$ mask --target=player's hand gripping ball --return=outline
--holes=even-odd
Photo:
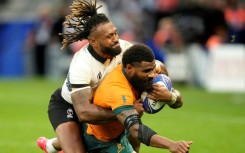
[[[143,106],[145,110],[145,112],[150,114],[154,114],[158,112],[164,107],[166,103],[158,101],[155,101],[147,97],[148,93],[147,92],[143,92],[141,95],[141,97],[143,101]],[[169,77],[163,74],[158,74],[158,75],[154,77],[153,82],[154,85],[156,83],[164,86],[170,91],[172,91],[172,82]]]

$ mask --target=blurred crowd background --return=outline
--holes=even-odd
[[[99,0],[98,3],[104,6],[98,11],[107,14],[118,30],[120,38],[136,43],[144,43],[151,47],[155,54],[156,58],[167,65],[172,81],[191,84],[199,87],[203,87],[212,90],[232,90],[245,91],[245,2],[242,0]],[[67,49],[60,51],[62,39],[58,34],[64,30],[62,23],[69,12],[69,7],[73,0],[0,0],[0,78],[11,78],[42,77],[50,79],[65,78],[73,54],[87,42],[85,41],[77,42],[71,45]]]

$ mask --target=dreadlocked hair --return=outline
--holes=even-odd
[[[80,40],[87,39],[91,32],[93,28],[97,27],[99,24],[109,22],[109,19],[103,14],[97,14],[97,9],[98,9],[103,6],[101,5],[98,7],[96,7],[96,0],[90,0],[90,2],[89,2],[85,0],[75,0],[70,7],[70,14],[66,16],[66,21],[63,23],[65,27],[69,29],[71,28],[73,30],[71,31],[66,30],[65,33],[61,33],[59,34],[63,36],[62,49],[67,47],[70,44]]]

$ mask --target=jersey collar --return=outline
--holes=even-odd
[[[100,62],[104,64],[107,59],[102,57],[98,54],[97,54],[91,45],[89,45],[88,48],[88,50],[93,57]]]

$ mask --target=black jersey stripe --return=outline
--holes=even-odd
[[[72,88],[82,88],[90,85],[88,84],[71,84]]]

